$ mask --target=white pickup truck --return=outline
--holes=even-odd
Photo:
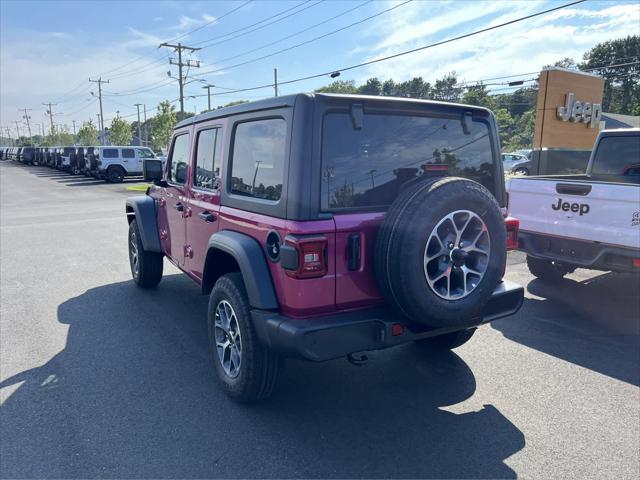
[[[622,272],[640,272],[640,129],[601,130],[594,146],[585,175],[568,175],[513,177],[508,182],[508,214],[519,219],[518,248],[527,253],[527,263],[532,274],[539,278],[550,281],[556,281],[577,268]]]

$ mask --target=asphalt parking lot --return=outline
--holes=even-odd
[[[597,478],[640,478],[640,283],[638,277],[578,271],[553,288],[533,279],[519,254],[510,254],[507,278],[527,286],[526,302],[518,315],[481,328],[471,342],[452,353],[428,356],[409,345],[371,354],[366,366],[352,366],[344,359],[318,364],[290,360],[270,402],[250,407],[235,405],[216,386],[209,365],[205,324],[207,300],[186,276],[166,264],[164,279],[156,291],[141,291],[131,282],[126,247],[127,225],[124,214],[125,186],[69,176],[50,169],[0,161],[0,246],[1,252],[0,375],[0,474],[3,478],[30,477],[280,477]]]

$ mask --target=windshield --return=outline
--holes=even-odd
[[[591,169],[591,174],[596,175],[632,175],[639,170],[637,167],[640,162],[640,135],[632,136],[615,136],[602,138],[597,147],[597,149]]]
[[[488,124],[480,121],[468,121],[468,132],[464,133],[461,119],[427,117],[423,116],[364,114],[361,129],[355,129],[350,113],[330,113],[325,116],[323,125],[322,168],[322,209],[385,207],[392,203],[408,181],[424,176],[446,175],[466,177],[480,183],[495,193],[493,156]]]

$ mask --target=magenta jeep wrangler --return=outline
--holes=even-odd
[[[317,362],[347,355],[352,362],[363,359],[352,354],[414,341],[426,348],[455,348],[469,340],[478,325],[516,313],[522,303],[524,289],[503,279],[508,243],[515,247],[517,221],[505,221],[503,172],[495,120],[491,112],[479,107],[398,98],[299,94],[224,108],[184,120],[176,126],[166,165],[150,161],[145,166],[145,177],[155,182],[145,195],[127,199],[130,265],[135,283],[142,288],[154,288],[161,280],[164,256],[191,277],[210,298],[208,310],[209,339],[218,380],[234,399],[251,402],[268,396],[272,391],[284,356],[296,356]]]

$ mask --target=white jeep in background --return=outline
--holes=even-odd
[[[518,249],[526,252],[528,267],[532,274],[541,279],[556,281],[578,268],[620,272],[640,272],[640,129],[602,130],[596,140],[587,169],[586,174],[521,177],[510,178],[508,187],[509,195],[508,206],[509,214],[519,219]]]
[[[122,182],[126,176],[143,176],[143,162],[150,159],[154,160],[158,159],[150,148],[146,147],[130,146],[101,146],[93,148],[92,153],[95,159],[94,163],[95,167],[92,172],[95,177],[105,179],[106,181],[115,183]]]

